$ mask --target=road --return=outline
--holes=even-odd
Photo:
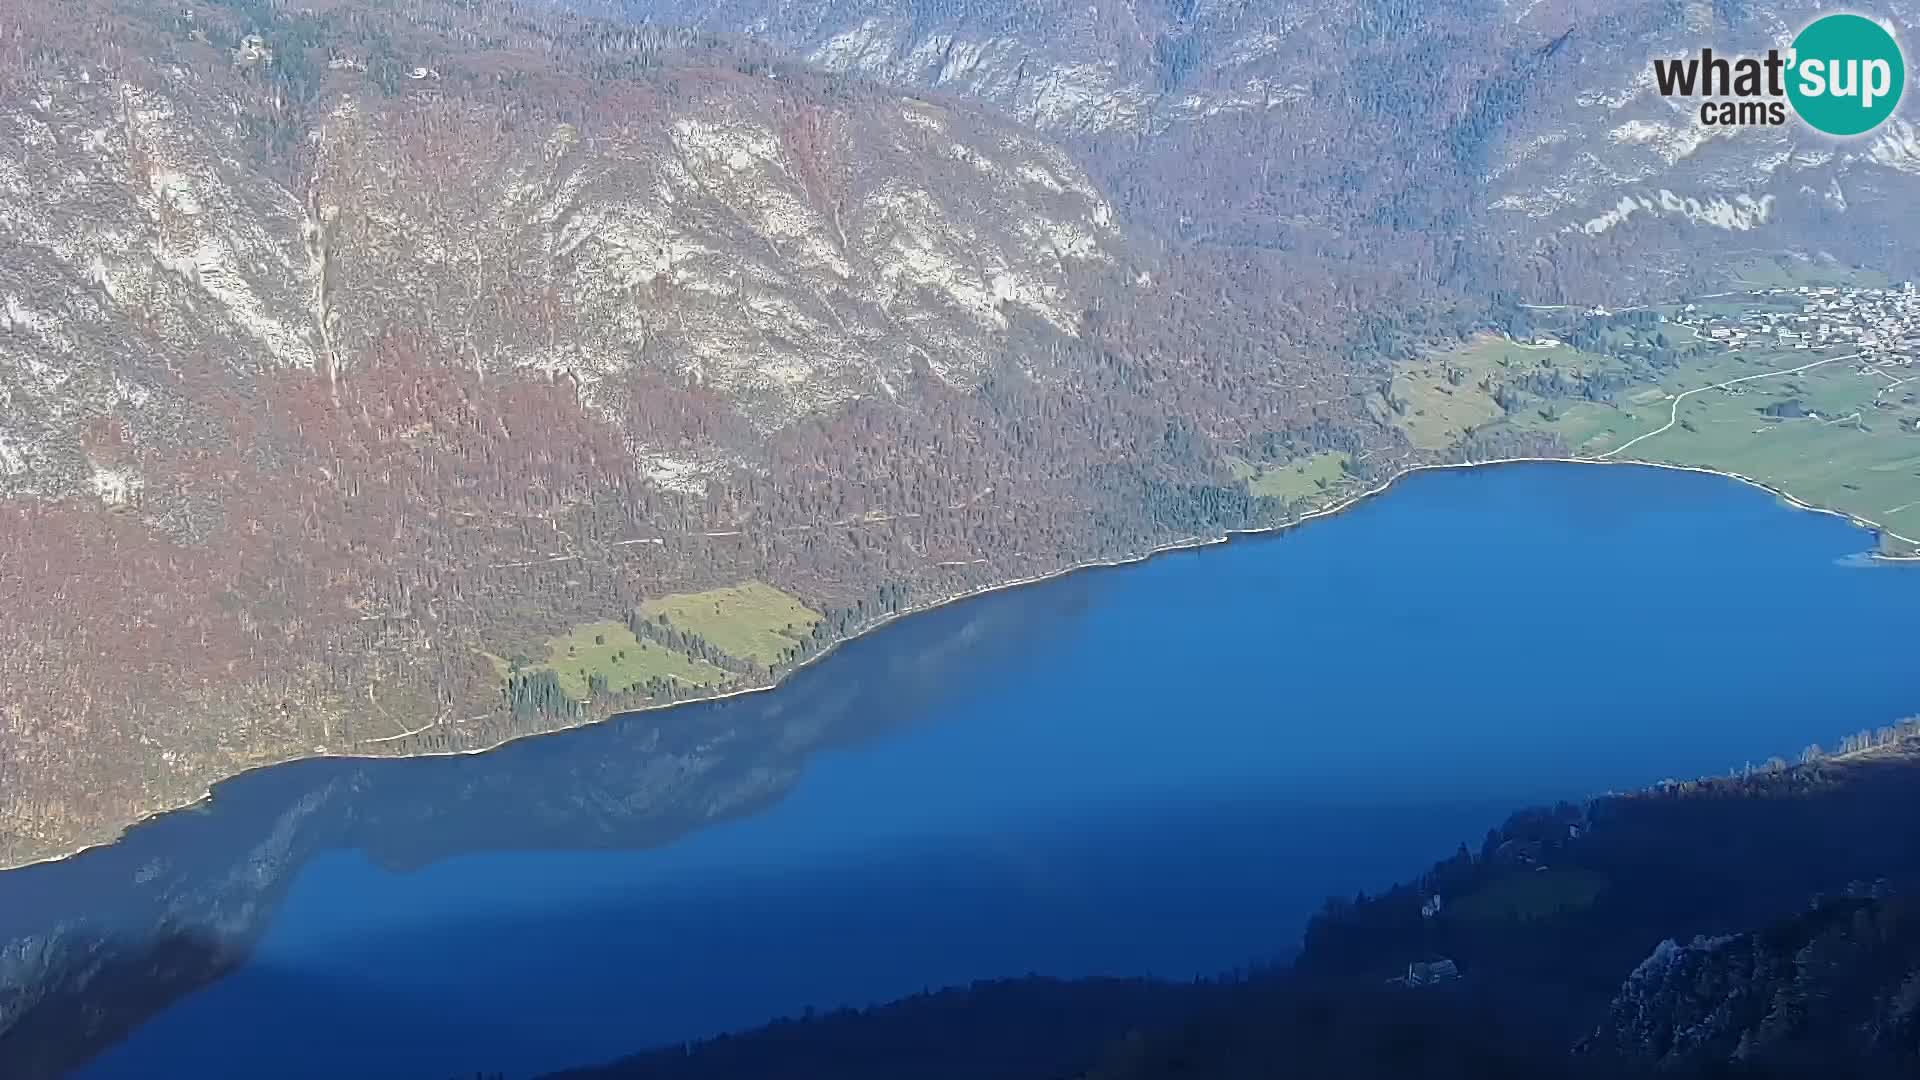
[[[1610,458],[1623,453],[1642,441],[1664,433],[1678,424],[1678,409],[1684,400],[1693,395],[1709,391],[1725,389],[1743,383],[1784,375],[1794,374],[1836,362],[1860,358],[1864,353],[1856,353],[1828,358],[1795,367],[1746,376],[1683,392],[1671,398],[1672,408],[1669,421],[1659,429],[1641,435],[1618,447],[1598,456],[1603,459]]]

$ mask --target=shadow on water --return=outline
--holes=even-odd
[[[817,751],[867,740],[912,724],[944,695],[1018,659],[1032,641],[1059,632],[1085,612],[1090,580],[1079,574],[1038,589],[1013,590],[927,612],[847,645],[770,692],[615,717],[604,724],[516,742],[484,754],[412,760],[312,760],[264,769],[219,784],[207,803],[141,824],[116,843],[69,859],[0,874],[0,1062],[10,1080],[56,1076],[82,1063],[170,1004],[234,971],[246,961],[302,865],[330,850],[357,849],[379,866],[398,871],[477,852],[632,850],[665,844],[694,829],[753,813],[783,798]],[[313,986],[311,992],[366,994],[366,988]],[[249,977],[293,978],[255,967]]]
[[[795,674],[778,691],[639,714],[473,756],[407,760],[312,760],[264,769],[219,785],[207,804],[135,827],[121,842],[57,863],[0,874],[0,1073],[11,1079],[59,1075],[119,1041],[146,1019],[245,967],[213,992],[313,1003],[312,1016],[401,1016],[422,1006],[391,986],[392,1010],[363,1007],[369,990],[291,971],[259,945],[303,868],[341,851],[388,871],[484,853],[625,851],[649,848],[782,802],[789,812],[819,792],[796,784],[817,754],[911,727],[989,684],[979,711],[1014,718],[1077,715],[1077,722],[1017,730],[920,724],[919,734],[995,730],[959,769],[948,756],[888,779],[887,793],[835,790],[840,804],[916,796],[932,773],[974,792],[982,775],[1045,792],[1022,806],[1072,823],[1071,843],[1120,853],[1157,851],[1151,873],[1109,860],[1074,888],[1124,888],[1138,916],[1229,932],[1216,910],[1197,913],[1182,889],[1243,850],[1262,852],[1261,874],[1317,882],[1372,877],[1437,854],[1425,845],[1455,842],[1455,822],[1492,822],[1525,791],[1584,792],[1660,768],[1718,768],[1808,731],[1830,736],[1836,715],[1889,723],[1914,680],[1896,633],[1914,579],[1836,571],[1827,562],[1861,538],[1843,523],[1793,518],[1750,490],[1652,470],[1591,469],[1574,491],[1561,469],[1427,475],[1338,521],[1296,533],[1304,561],[1186,553],[1147,569],[1089,573],[979,598],[903,620]],[[1225,796],[1287,780],[1287,796],[1321,816],[1275,807],[1179,820],[1115,816],[1107,834],[1088,834],[1062,810],[1089,796],[1112,796],[1126,809],[1148,808],[1163,774],[1206,778]],[[590,910],[449,910],[419,907],[462,942],[526,933],[532,922],[571,924],[585,949],[604,920]],[[1077,892],[1047,931],[1074,947],[1122,932]],[[645,917],[698,911],[723,928],[755,925],[707,897],[650,906]],[[510,1015],[486,1039],[504,1060],[557,1034],[515,1032]],[[992,857],[1040,864],[1067,845],[1042,836]],[[1016,972],[1032,952],[992,954],[971,937],[958,952]],[[816,889],[784,892],[832,908],[850,880],[818,880]],[[900,943],[925,934],[916,923],[866,958],[909,966]],[[1048,667],[1077,650],[1098,658],[1057,679]],[[1256,933],[1290,934],[1295,921],[1262,911]],[[1131,574],[1127,603],[1108,608],[1110,575]],[[859,932],[903,897],[851,911]],[[1260,949],[1241,923],[1229,957]],[[915,872],[867,874],[865,883],[926,879]],[[1273,763],[1316,753],[1311,767],[1276,772]],[[1241,837],[1209,835],[1218,821],[1241,822]],[[999,739],[1033,735],[1022,760]],[[1446,809],[1499,791],[1498,806]],[[1195,692],[1223,686],[1243,691],[1222,701]],[[1763,679],[1750,677],[1753,656],[1769,657]],[[1231,621],[1192,632],[1209,611]],[[1093,970],[1078,952],[1060,970]],[[1204,558],[1217,574],[1180,573]],[[968,915],[991,898],[968,894]]]

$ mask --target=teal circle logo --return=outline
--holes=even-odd
[[[1842,137],[1862,134],[1876,128],[1891,115],[1904,89],[1905,65],[1899,46],[1891,34],[1876,21],[1856,14],[1833,14],[1812,22],[1795,38],[1789,60],[1788,97],[1796,113],[1812,127],[1827,134]]]

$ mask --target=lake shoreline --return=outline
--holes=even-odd
[[[1039,585],[1077,573],[1137,565],[1167,554],[1207,548],[1241,539],[1276,536],[1312,522],[1336,517],[1386,493],[1408,478],[1426,472],[1470,470],[1531,464],[1645,467],[1723,477],[1763,490],[1797,510],[1841,518],[1857,528],[1919,546],[1920,542],[1857,515],[1808,502],[1763,481],[1732,471],[1651,461],[1604,458],[1529,456],[1465,462],[1425,463],[1406,467],[1375,486],[1285,523],[1254,528],[1228,530],[1217,536],[1189,536],[1130,556],[1080,562],[1041,574],[989,584],[904,609],[881,618],[803,660],[779,678],[767,684],[618,712],[553,730],[520,734],[478,748],[408,754],[325,753],[298,756],[250,767],[218,780],[194,800],[148,812],[123,827],[112,839],[85,845],[65,853],[0,867],[0,874],[69,860],[118,844],[133,830],[161,818],[205,806],[216,798],[219,787],[260,771],[313,760],[374,762],[475,756],[489,753],[525,740],[558,736],[633,716],[722,701],[779,690],[791,676],[900,619],[933,611],[959,602],[1005,591]],[[1891,555],[1875,550],[1868,557],[1878,562],[1920,564],[1920,555]]]

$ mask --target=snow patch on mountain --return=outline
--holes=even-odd
[[[1711,196],[1705,199],[1683,196],[1661,188],[1654,196],[1627,194],[1603,213],[1578,225],[1576,230],[1591,235],[1599,235],[1623,223],[1636,214],[1677,215],[1693,223],[1733,231],[1749,231],[1765,223],[1771,215],[1775,199],[1771,193],[1755,196],[1743,193],[1731,197]]]
[[[1655,153],[1666,166],[1670,166],[1691,155],[1710,140],[1716,137],[1716,129],[1694,124],[1661,124],[1635,119],[1611,129],[1608,137],[1616,144],[1643,147]]]

